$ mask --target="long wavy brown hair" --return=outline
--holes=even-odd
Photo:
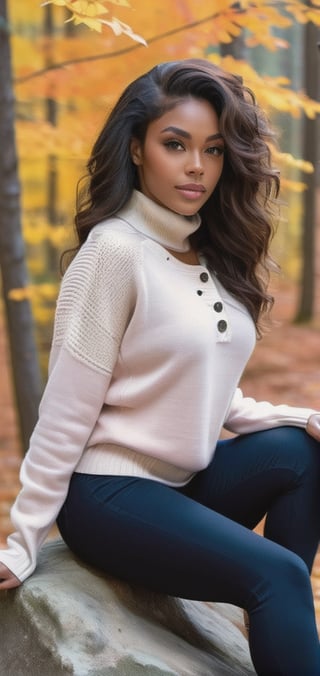
[[[86,186],[78,191],[75,222],[79,244],[78,248],[84,243],[90,231],[96,224],[118,212],[128,201],[134,188],[139,188],[137,172],[130,155],[130,141],[135,136],[143,145],[148,125],[184,98],[190,96],[208,101],[214,108],[219,118],[219,126],[225,142],[224,171],[215,190],[201,210],[201,226],[191,239],[194,247],[206,256],[210,269],[215,272],[224,287],[248,309],[260,334],[260,319],[270,308],[274,299],[267,292],[271,262],[269,251],[275,223],[275,201],[279,191],[279,174],[272,166],[270,144],[274,136],[264,113],[258,105],[252,92],[244,86],[241,79],[202,59],[189,59],[159,64],[129,84],[112,110],[94,145],[87,166]]]

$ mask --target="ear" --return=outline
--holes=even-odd
[[[136,166],[138,166],[142,164],[142,151],[141,142],[136,138],[132,138],[130,145],[130,150],[131,158],[133,162]]]

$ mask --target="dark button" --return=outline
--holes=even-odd
[[[197,290],[197,293],[200,297],[203,293],[203,291],[201,290]]]
[[[224,320],[219,320],[218,324],[217,325],[218,331],[222,333],[226,331],[227,329],[227,322]]]
[[[215,302],[213,306],[214,310],[219,313],[223,310],[223,306],[222,302],[218,302],[220,301],[216,302]]]
[[[204,272],[203,271],[200,275],[200,280],[203,282],[207,282],[209,278],[209,277],[208,273]]]

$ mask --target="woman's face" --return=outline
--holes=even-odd
[[[157,203],[181,215],[188,216],[195,214],[206,202],[214,190],[222,173],[224,142],[219,130],[219,122],[216,112],[206,100],[188,97],[150,124],[143,144],[135,138],[131,143],[131,154],[133,162],[137,166],[141,192]]]

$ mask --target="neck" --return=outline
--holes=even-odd
[[[189,236],[199,228],[201,221],[200,216],[196,214],[192,216],[182,216],[156,203],[139,191],[134,190],[130,199],[124,208],[119,212],[119,216],[130,223],[135,229],[145,234],[167,248],[177,252],[185,252],[190,250]]]

